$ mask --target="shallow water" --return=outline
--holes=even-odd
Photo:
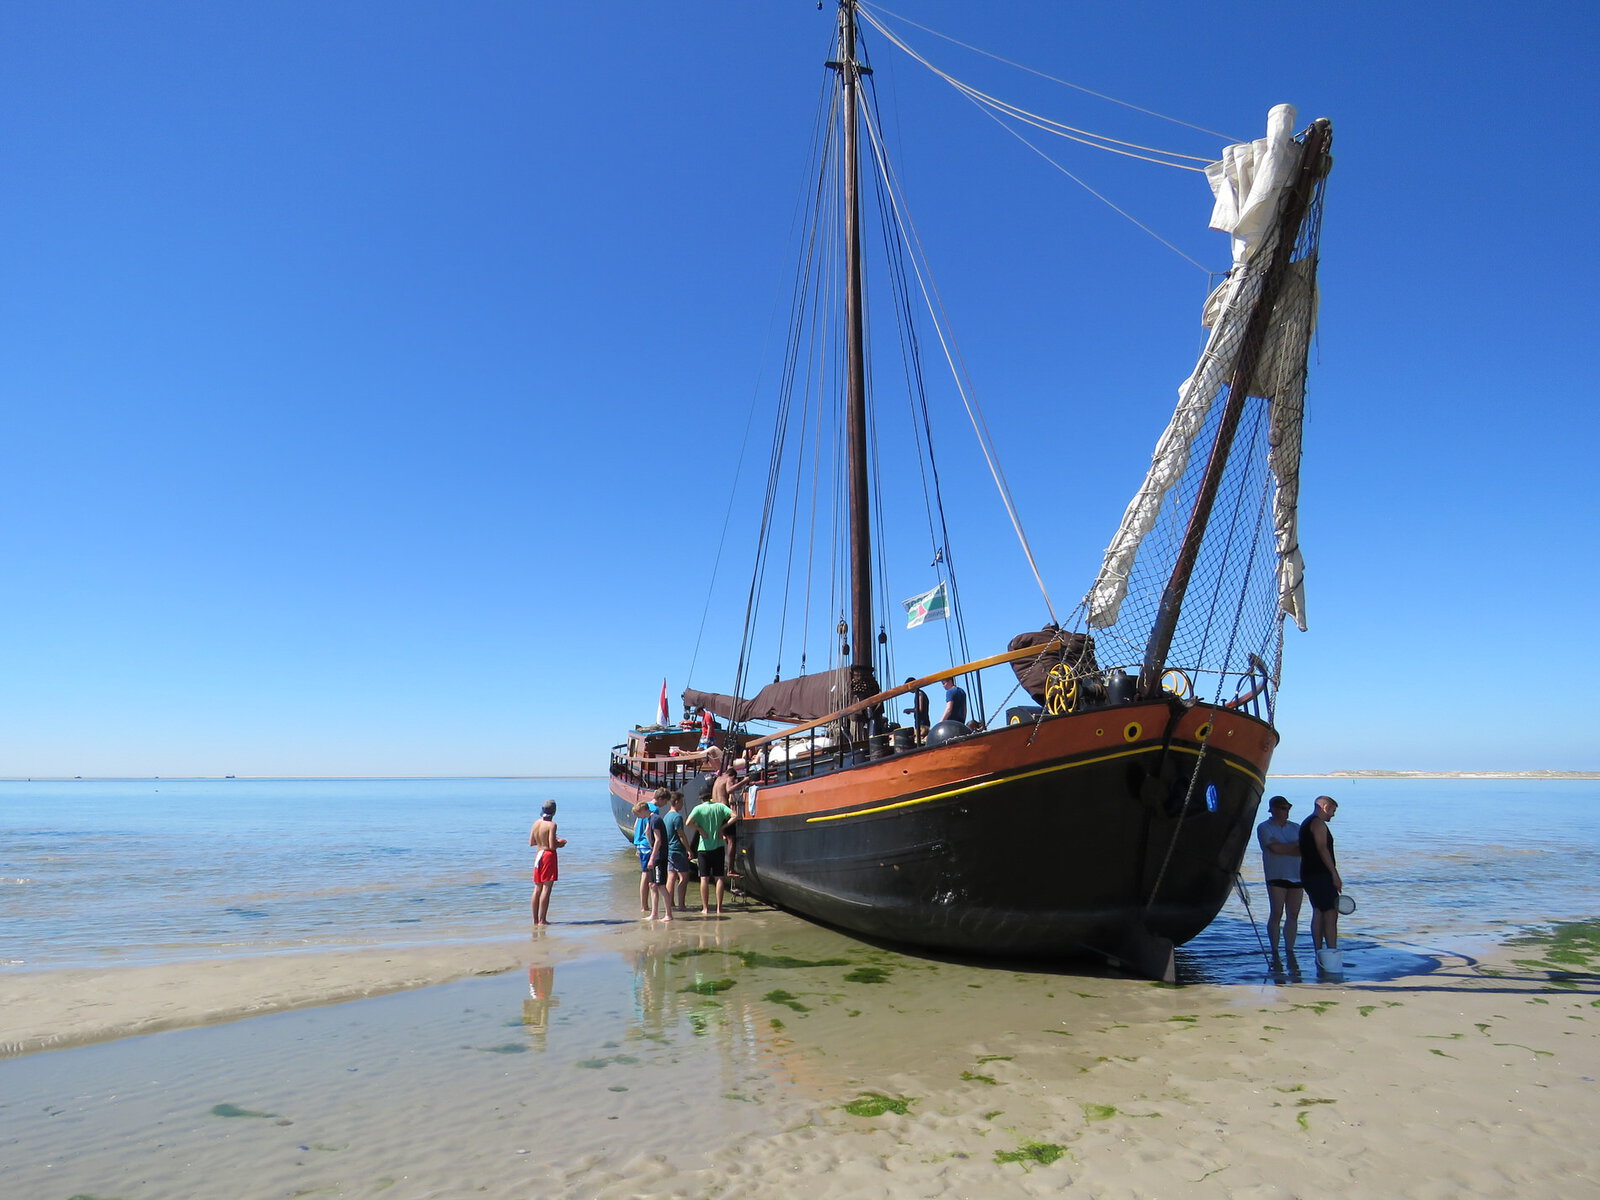
[[[1308,817],[1316,794],[1333,794],[1341,806],[1331,826],[1341,873],[1358,908],[1340,921],[1341,945],[1367,976],[1390,976],[1415,969],[1417,960],[1439,954],[1478,955],[1492,945],[1533,925],[1600,916],[1600,781],[1563,781],[1286,779],[1269,781],[1270,790],[1292,799],[1291,820]],[[1180,970],[1188,978],[1229,979],[1260,972],[1264,960],[1257,932],[1268,911],[1259,853],[1253,846],[1242,867],[1250,906],[1236,895],[1214,924],[1180,951]],[[1302,959],[1311,967],[1306,938],[1309,904],[1301,916]]]
[[[560,834],[568,839],[553,917],[631,915],[616,908],[618,871],[631,858],[610,820],[604,780],[397,779],[393,780],[172,780],[0,783],[0,891],[6,907],[6,940],[0,959],[10,965],[55,966],[161,962],[204,957],[363,945],[402,945],[512,936],[526,928],[531,868],[528,832],[544,799],[557,799]]]
[[[0,889],[6,920],[0,963],[16,968],[144,963],[358,945],[409,945],[518,936],[526,929],[531,858],[526,834],[544,798],[558,800],[561,834],[569,839],[551,913],[557,923],[631,921],[637,916],[637,861],[612,824],[605,780],[401,779],[397,780],[183,780],[0,782]],[[1327,790],[1342,801],[1334,826],[1341,869],[1360,909],[1341,925],[1348,950],[1372,973],[1391,975],[1438,951],[1469,955],[1528,925],[1600,914],[1600,784],[1593,781],[1315,780],[1272,780],[1303,818],[1314,795]],[[1179,951],[1183,978],[1216,981],[1259,977],[1264,963],[1256,920],[1266,916],[1259,855],[1251,849],[1242,871],[1249,908],[1237,895],[1210,929]]]

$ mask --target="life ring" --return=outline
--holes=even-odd
[[[1046,679],[1045,696],[1045,707],[1051,715],[1062,715],[1075,711],[1080,693],[1077,677],[1070,666],[1065,663],[1058,663],[1051,667]]]

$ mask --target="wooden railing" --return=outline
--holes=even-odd
[[[751,740],[746,747],[748,751],[810,730],[949,678],[994,666],[1031,658],[1037,658],[1060,649],[1064,644],[1060,638],[1052,641],[1005,652],[922,677],[854,703],[833,713],[785,729],[773,734]]]

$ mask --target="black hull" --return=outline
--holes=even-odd
[[[1103,957],[1151,974],[1165,973],[1153,961],[1206,928],[1226,902],[1250,839],[1264,784],[1260,770],[1214,751],[1203,757],[1156,746],[1114,757],[1038,764],[946,790],[860,804],[861,811],[759,818],[742,822],[737,857],[745,890],[789,911],[874,939],[953,953],[1052,959]]]

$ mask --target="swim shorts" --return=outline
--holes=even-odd
[[[1275,887],[1293,890],[1300,890],[1303,886],[1301,882],[1281,879],[1267,879],[1267,883],[1269,887]]]
[[[667,881],[668,866],[666,862],[658,860],[656,864],[646,869],[651,885],[664,886]]]
[[[702,878],[721,878],[726,876],[725,855],[725,847],[719,846],[714,849],[703,849],[699,851],[697,857],[699,872]]]
[[[1304,881],[1305,892],[1314,909],[1320,912],[1336,910],[1338,902],[1338,892],[1334,887],[1331,876],[1317,876]]]
[[[552,849],[540,851],[533,875],[534,884],[554,883],[558,881],[558,861],[557,852]]]

